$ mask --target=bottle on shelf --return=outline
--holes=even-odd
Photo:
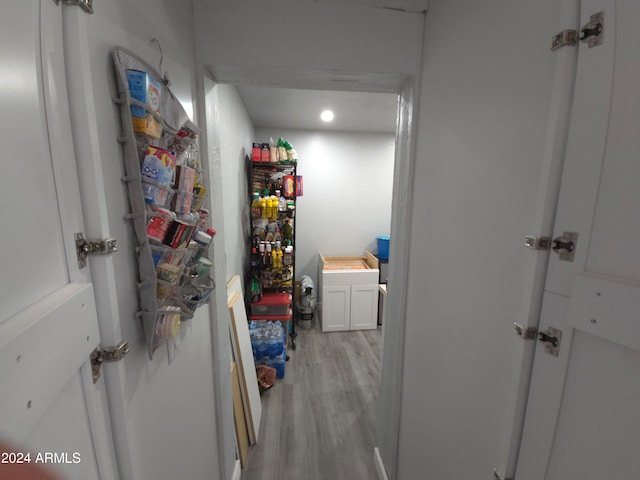
[[[273,244],[271,244],[271,264],[273,267],[274,268],[278,268],[278,258],[277,251]]]
[[[258,252],[258,248],[254,247],[252,247],[251,255],[250,260],[250,265],[252,269],[256,269],[260,267],[261,261],[260,256]]]
[[[267,200],[264,196],[260,198],[261,218],[264,219],[268,218],[267,215]]]
[[[286,210],[286,199],[281,195],[281,191],[280,190],[276,190],[276,196],[278,199],[278,212],[285,212]]]
[[[256,219],[261,218],[262,215],[261,200],[259,192],[254,192],[253,196],[253,200],[251,204],[251,217],[252,219]]]
[[[256,302],[261,300],[262,296],[262,292],[259,280],[256,275],[253,275],[250,282],[249,288],[250,302]]]
[[[271,254],[272,250],[271,243],[267,242],[266,243],[265,262],[263,263],[268,266],[272,266],[272,256]]]
[[[285,249],[283,257],[283,265],[286,267],[293,265],[293,247],[288,245]]]
[[[290,219],[285,219],[285,222],[282,228],[282,236],[283,240],[287,241],[292,242],[292,238],[293,230]]]

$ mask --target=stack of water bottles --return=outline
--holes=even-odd
[[[276,369],[276,378],[280,379],[284,378],[285,373],[286,353],[285,341],[286,337],[285,329],[280,321],[261,321],[252,320],[249,325],[249,330],[254,359],[256,365],[266,365]]]

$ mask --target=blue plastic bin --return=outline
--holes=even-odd
[[[389,257],[389,253],[390,235],[382,235],[376,237],[377,241],[378,253],[378,258],[387,260]]]

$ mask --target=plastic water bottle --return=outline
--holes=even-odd
[[[277,356],[278,344],[277,337],[276,339],[275,335],[273,331],[267,336],[266,340],[267,350],[268,357],[272,359],[276,357]]]
[[[260,328],[256,328],[255,333],[254,341],[252,341],[252,348],[254,352],[254,360],[258,361],[267,355],[267,346],[265,340],[264,332]]]
[[[277,339],[277,351],[276,355],[279,355],[283,353],[284,349],[284,331],[281,321],[276,321],[278,322],[275,322],[274,332],[275,336]]]

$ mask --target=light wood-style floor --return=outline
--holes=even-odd
[[[380,352],[381,330],[322,333],[317,318],[315,329],[298,327],[297,350],[288,349],[290,359],[287,363],[285,377],[262,395],[262,418],[258,443],[250,447],[247,462],[241,476],[242,480],[368,480],[377,478],[373,454],[378,414],[380,379]]]

